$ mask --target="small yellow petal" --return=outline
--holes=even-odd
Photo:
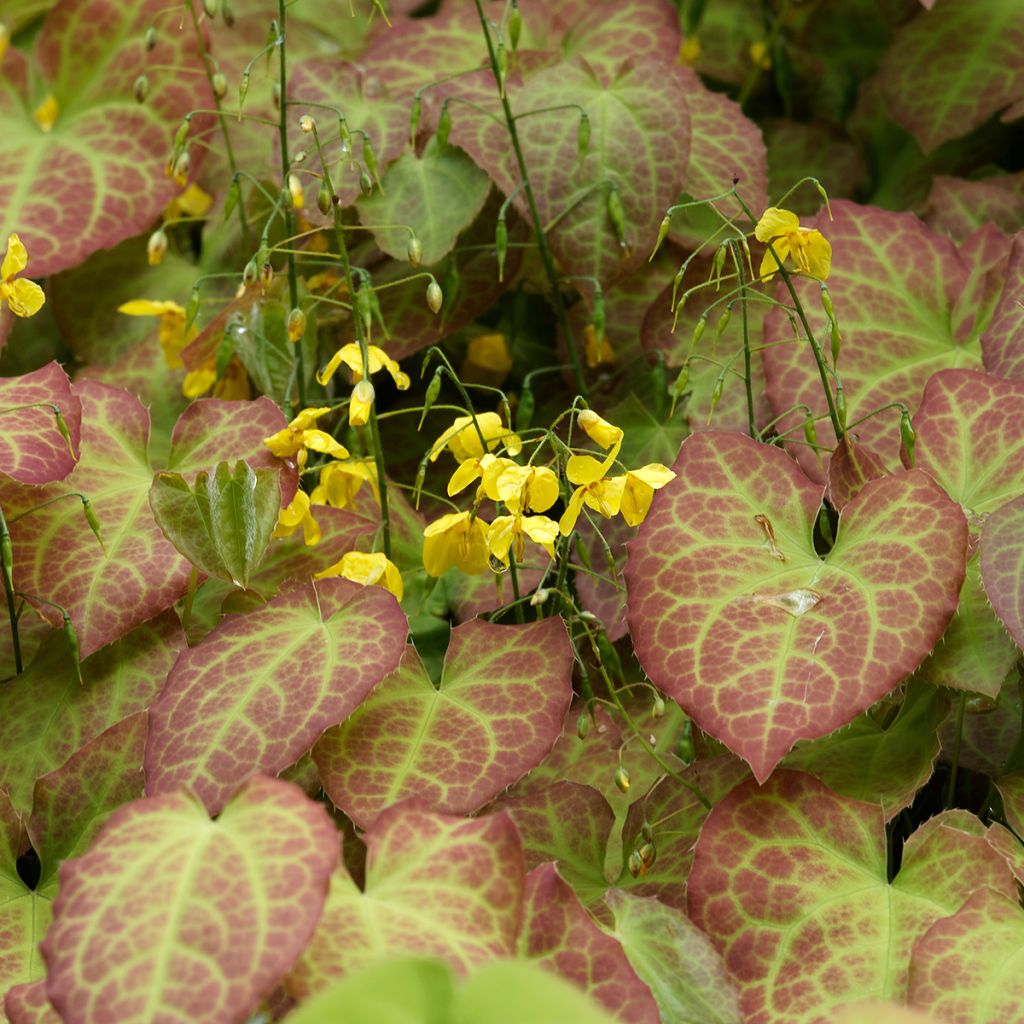
[[[761,242],[766,242],[770,239],[799,230],[799,219],[796,214],[782,208],[769,207],[764,212],[755,227],[755,238]]]
[[[199,397],[211,388],[216,383],[216,370],[211,368],[200,368],[187,374],[182,386],[182,392],[184,396],[190,399]]]
[[[157,317],[170,313],[175,313],[181,316],[184,323],[185,308],[173,301],[163,301],[138,299],[127,301],[118,307],[118,312],[126,315],[137,316],[153,316]]]
[[[7,249],[0,268],[0,275],[4,282],[8,282],[25,269],[28,261],[27,251],[18,234],[12,232],[8,238]]]
[[[563,536],[568,536],[574,528],[581,511],[587,487],[581,486],[574,491],[568,504],[559,521],[559,530]]]
[[[605,466],[592,456],[584,455],[573,455],[568,460],[566,466],[566,477],[573,485],[588,485],[602,478],[606,470]]]
[[[36,283],[27,279],[18,279],[9,285],[3,284],[4,296],[11,311],[16,315],[23,318],[31,316],[38,312],[45,302],[45,298],[42,288]]]
[[[301,444],[305,448],[340,459],[346,459],[350,456],[348,450],[325,431],[314,429],[303,431],[301,435]]]
[[[770,249],[765,252],[759,271],[759,279],[765,282],[770,281],[790,253],[790,246],[786,237],[779,237],[771,241],[775,254]]]
[[[371,383],[367,380],[361,380],[355,385],[350,399],[349,410],[349,426],[365,426],[369,419],[370,413],[375,397],[375,391]]]
[[[322,385],[326,385],[333,376],[343,361],[342,350],[338,350],[332,357],[323,369],[318,372],[316,376],[317,381]]]
[[[59,107],[55,97],[51,94],[33,111],[33,116],[38,126],[44,133],[48,133],[52,130],[53,126],[56,121],[59,114]]]
[[[522,517],[521,523],[523,532],[535,542],[543,546],[551,558],[555,558],[554,543],[559,535],[559,524],[545,516],[538,515]]]

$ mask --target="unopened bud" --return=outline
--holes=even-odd
[[[505,92],[505,83],[508,67],[508,54],[503,44],[500,41],[497,46],[495,64],[496,62],[497,76],[500,96],[504,98]]]
[[[156,47],[158,40],[157,32],[154,26],[150,26],[145,33],[145,47],[147,52],[151,52]]]
[[[175,136],[173,146],[174,151],[177,155],[181,149],[184,147],[190,127],[190,122],[189,118],[185,118],[177,130]]]
[[[223,0],[221,11],[222,20],[226,27],[231,28],[235,22],[235,17],[233,8],[228,0]]]
[[[591,727],[591,720],[589,714],[584,711],[578,717],[576,723],[576,735],[581,741],[586,739]]]
[[[369,380],[364,379],[357,382],[354,386],[349,405],[349,425],[354,427],[365,426],[369,419],[370,412],[375,398],[375,392],[373,386]]]
[[[916,442],[916,432],[913,426],[909,411],[904,408],[901,413],[900,428],[901,439],[903,446],[907,453],[908,463],[912,469],[914,465],[914,453]]]
[[[690,351],[693,351],[699,343],[705,331],[708,320],[706,313],[700,316],[694,328],[691,340]]]
[[[694,749],[692,720],[688,718],[684,722],[677,745],[677,755],[682,762],[687,765],[691,764],[694,759]]]
[[[688,361],[682,367],[674,383],[672,390],[673,399],[676,400],[684,393],[688,384],[690,369]]]
[[[373,181],[370,175],[365,168],[360,170],[359,179],[359,186],[362,194],[367,197],[371,195],[373,190]]]
[[[330,213],[332,206],[332,195],[330,190],[325,183],[318,191],[317,200],[317,206],[321,213],[325,216]]]
[[[362,151],[363,161],[367,168],[375,183],[380,187],[379,167],[377,157],[374,149],[368,137],[364,135]]]
[[[416,235],[412,235],[409,240],[407,250],[408,262],[413,266],[419,266],[422,256],[422,245],[419,239]]]
[[[288,199],[293,209],[301,209],[304,204],[304,195],[302,182],[298,175],[294,174],[288,174],[287,185]]]
[[[714,340],[717,342],[721,337],[728,325],[731,318],[732,308],[732,304],[728,304],[718,321],[716,325]]]
[[[830,339],[831,347],[831,352],[833,367],[837,366],[841,348],[841,334],[837,323],[834,320],[832,323]]]
[[[618,241],[621,248],[625,249],[627,245],[626,234],[625,212],[620,192],[618,187],[614,186],[609,189],[606,203],[608,215],[614,229]]]
[[[161,263],[167,250],[168,242],[166,234],[162,228],[153,232],[150,236],[147,242],[147,258],[149,266],[156,266]]]
[[[550,591],[546,588],[540,588],[531,596],[530,603],[531,606],[536,607],[543,605],[548,599],[550,595]]]
[[[259,268],[255,259],[251,259],[246,265],[243,271],[243,284],[247,287],[252,286],[257,280],[259,273]]]
[[[847,421],[847,407],[843,385],[839,383],[836,390],[835,403],[837,414],[841,428],[845,432]]]
[[[286,325],[288,336],[291,342],[296,343],[301,340],[305,333],[307,320],[306,315],[300,308],[292,308],[289,313],[286,321]]]
[[[655,697],[652,707],[652,716],[656,719],[660,719],[665,715],[666,707],[664,699],[660,695]]]
[[[203,10],[207,17],[212,19],[216,16],[218,8],[217,0],[202,0],[202,4]]]
[[[495,230],[495,244],[498,267],[498,279],[501,283],[504,279],[504,269],[508,246],[508,234],[506,221],[504,216],[499,216]]]
[[[247,70],[243,72],[239,87],[239,121],[241,121],[241,111],[249,88],[250,80],[250,72]]]
[[[149,82],[148,78],[145,74],[141,74],[136,79],[133,88],[134,97],[139,104],[143,104],[149,92]]]
[[[818,452],[818,440],[814,415],[808,412],[804,420],[803,428],[805,439],[814,452]]]
[[[190,174],[191,166],[190,156],[187,150],[181,153],[175,162],[174,166],[173,177],[176,184],[180,187],[184,187],[187,183]]]
[[[227,80],[224,74],[217,72],[212,77],[211,81],[213,92],[217,99],[223,99],[227,92]]]
[[[512,4],[508,20],[508,36],[511,50],[515,51],[518,46],[522,28],[522,18],[518,4],[518,0],[512,0]]]
[[[305,114],[300,117],[299,122],[300,128],[303,133],[313,133],[316,128],[316,121],[310,114]]]
[[[264,293],[268,290],[272,282],[274,270],[269,261],[263,263],[260,268],[259,279],[260,277],[260,286]]]
[[[626,767],[619,763],[614,775],[614,785],[623,793],[627,793],[630,787],[630,777]]]
[[[667,235],[671,225],[671,214],[666,214],[663,218],[660,224],[656,242],[649,257],[649,262],[653,259]]]
[[[830,289],[826,283],[820,282],[821,301],[823,309],[831,322],[835,322],[835,316],[833,304],[830,293]]]
[[[427,288],[426,295],[426,302],[431,311],[436,314],[440,312],[443,302],[443,294],[441,288],[436,281],[432,279]]]
[[[76,631],[69,615],[64,611],[63,618],[63,631],[76,671],[77,676],[80,684],[84,685],[81,669],[80,649]]]
[[[447,144],[451,129],[451,117],[447,102],[443,104],[439,118],[436,134],[437,142],[440,149],[444,149]]]
[[[422,427],[425,418],[440,394],[442,384],[443,370],[439,367],[435,372],[426,390],[421,418],[419,427]]]
[[[186,334],[195,321],[198,313],[200,302],[200,290],[198,285],[194,285],[190,293],[190,296],[185,309],[185,322],[184,329]]]
[[[100,522],[93,507],[89,498],[85,496],[82,497],[83,513],[90,528],[100,545],[105,550],[101,534]]]
[[[281,89],[280,82],[276,81],[272,84],[271,95],[272,104],[275,110],[280,110],[281,100]]]

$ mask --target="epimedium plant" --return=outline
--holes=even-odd
[[[63,0],[11,6],[0,29],[0,239],[0,530],[7,628],[0,632],[0,1015],[13,1022],[334,1020],[589,1021],[1019,1021],[1024,1005],[1024,730],[1020,667],[1024,633],[1024,302],[1018,63],[1024,15],[1012,0],[860,0],[842,6],[779,0],[365,3],[285,2]]]

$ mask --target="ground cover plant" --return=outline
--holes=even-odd
[[[0,1020],[27,1022],[593,1022],[1018,1024],[1024,1017],[1024,167],[1024,11],[1016,0],[564,0],[352,0],[8,0],[0,6],[0,547],[4,596],[0,664]]]

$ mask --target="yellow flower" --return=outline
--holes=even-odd
[[[319,417],[330,411],[329,407],[306,408],[289,423],[287,427],[264,439],[264,443],[274,455],[280,458],[296,457],[296,463],[300,468],[305,466],[309,449],[340,459],[346,459],[350,456],[348,450],[327,433],[312,426]]]
[[[659,489],[676,477],[675,472],[661,464],[653,463],[635,470],[627,471],[625,476],[620,508],[622,516],[629,526],[637,526],[645,519],[653,498],[654,491]]]
[[[312,491],[310,499],[313,504],[326,504],[338,508],[346,508],[351,504],[360,490],[364,482],[369,482],[379,503],[379,494],[377,485],[376,468],[375,463],[356,460],[347,460],[329,464],[321,469],[318,484]]]
[[[500,416],[494,412],[485,412],[476,416],[476,426],[471,416],[458,417],[453,423],[434,443],[431,450],[430,461],[435,462],[446,445],[460,464],[467,459],[480,459],[485,453],[481,438],[482,434],[488,451],[493,451],[499,444],[503,444],[507,453],[514,456],[522,450],[521,440],[503,425]]]
[[[42,288],[36,283],[27,279],[15,279],[25,269],[28,261],[27,252],[17,233],[11,233],[8,238],[7,249],[0,270],[0,301],[5,301],[13,314],[23,318],[32,316],[44,305],[45,297]]]
[[[703,51],[698,38],[695,34],[694,36],[684,37],[681,43],[677,57],[677,63],[682,65],[691,66],[695,64],[700,58]]]
[[[354,382],[359,382],[365,375],[359,345],[355,343],[349,343],[337,351],[325,367],[317,375],[317,379],[321,385],[325,385],[343,362],[352,372]],[[370,375],[385,368],[393,379],[398,390],[407,390],[410,386],[410,378],[400,368],[399,364],[377,346],[369,345],[368,350]]]
[[[801,272],[823,281],[829,277],[832,251],[830,243],[818,230],[801,227],[797,215],[787,210],[770,207],[762,215],[755,228],[755,238],[762,243],[771,242],[778,259],[773,256],[771,250],[765,252],[759,271],[759,277],[764,281],[769,281],[780,268],[781,264],[789,255]]]
[[[754,65],[764,70],[769,70],[772,65],[772,61],[768,51],[768,47],[764,41],[759,40],[752,43],[749,48],[749,55],[751,60]]]
[[[222,377],[218,380],[215,361],[213,357],[199,368],[188,373],[183,381],[182,390],[183,395],[190,399],[198,398],[212,388],[214,397],[226,400],[248,400],[250,396],[249,380],[244,365],[233,356]]]
[[[559,488],[558,479],[553,471],[545,467],[522,466],[512,463],[497,476],[486,493],[493,500],[503,501],[512,513],[525,511],[544,512],[552,506],[559,497]],[[484,482],[486,488],[489,482],[485,473]]]
[[[288,179],[288,187],[291,197],[294,210],[301,210],[304,204],[304,197],[302,181],[296,174],[289,174]]]
[[[469,511],[446,514],[428,525],[424,532],[423,562],[428,574],[435,577],[441,576],[453,565],[470,575],[482,574],[488,567],[488,524],[478,517],[473,518]]]
[[[504,335],[498,333],[477,335],[468,344],[466,355],[461,367],[460,376],[464,382],[500,384],[511,370],[514,362]]]
[[[577,422],[590,438],[605,449],[621,444],[623,433],[622,429],[609,423],[592,410],[584,409],[577,415]]]
[[[363,426],[368,422],[369,416],[375,397],[375,392],[371,383],[366,380],[361,380],[354,386],[349,405],[349,426]]]
[[[590,456],[571,456],[566,465],[566,476],[570,483],[577,485],[559,522],[560,531],[566,537],[572,532],[584,504],[598,512],[605,518],[610,518],[619,512],[626,478],[621,476],[611,478],[605,477],[609,464],[607,460],[603,463]]]
[[[10,32],[6,24],[0,23],[0,59],[1,61],[10,43]]]
[[[194,324],[186,337],[184,328],[186,319],[184,307],[173,301],[168,300],[164,301],[138,299],[129,301],[118,307],[118,312],[132,316],[153,316],[159,318],[159,340],[168,368],[181,368],[183,364],[180,357],[181,350],[198,334]],[[203,390],[207,390],[215,379],[215,375]]]
[[[608,340],[606,335],[602,336],[599,345],[596,331],[592,324],[588,324],[584,331],[584,340],[585,354],[588,368],[594,369],[601,365],[609,365],[614,364],[616,357],[613,349]]]
[[[164,209],[163,216],[164,221],[175,221],[185,217],[194,218],[203,217],[209,210],[213,202],[213,197],[196,183],[192,182],[180,194],[169,200]]]
[[[311,514],[309,495],[299,489],[288,506],[279,513],[279,520],[272,534],[274,538],[290,537],[301,525],[303,532],[305,545],[312,546],[318,544],[321,538],[321,529]]]
[[[489,453],[485,453],[479,458],[468,458],[460,463],[447,484],[447,492],[450,497],[460,492],[474,480],[478,478],[483,478],[482,490],[487,493],[488,488],[507,467],[518,465],[511,460],[497,457]]]
[[[366,553],[353,551],[347,553],[336,563],[324,570],[315,574],[314,578],[319,579],[336,576],[341,576],[364,586],[377,585],[389,591],[401,602],[404,591],[402,577],[397,567],[382,552]]]
[[[555,558],[554,543],[559,533],[559,525],[544,515],[526,516],[518,514],[502,516],[495,519],[488,528],[487,542],[490,555],[499,562],[507,566],[509,562],[509,550],[514,544],[514,557],[517,562],[522,562],[526,537],[541,545],[548,553],[551,558]]]
[[[50,94],[46,98],[33,112],[33,116],[40,129],[45,133],[52,131],[53,126],[59,114],[59,106],[54,96]]]

